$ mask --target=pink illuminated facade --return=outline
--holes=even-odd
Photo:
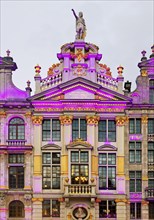
[[[85,42],[85,24],[82,20],[82,13],[78,18],[74,12],[77,23],[77,33],[75,42],[64,44],[57,56],[60,62],[49,68],[46,79],[41,77],[41,69],[39,65],[35,66],[35,94],[31,95],[30,83],[28,80],[26,91],[19,90],[12,82],[12,72],[16,70],[17,66],[7,50],[7,56],[1,58],[0,69],[0,220],[25,220],[92,220],[115,219],[119,220],[140,219],[154,219],[154,96],[154,46],[149,59],[147,59],[143,50],[141,61],[138,65],[140,72],[136,80],[137,87],[132,93],[128,80],[124,85],[123,67],[119,66],[115,79],[109,67],[103,63],[99,48],[94,44]],[[80,30],[78,25],[79,19],[83,22],[84,27]]]

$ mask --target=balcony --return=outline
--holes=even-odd
[[[148,165],[148,170],[150,171],[154,171],[154,162],[149,162]]]
[[[148,186],[145,190],[145,198],[148,200],[154,200],[154,188],[148,188]]]
[[[24,146],[26,142],[26,140],[6,140],[6,142],[7,142],[9,146]]]
[[[69,185],[71,184],[68,184],[66,185],[65,186],[64,196],[66,197],[70,197],[68,196],[73,197],[73,196],[78,197],[76,196],[80,197],[82,196],[87,197],[94,197],[96,196],[95,187],[97,187],[93,184],[89,185],[88,184],[84,185],[79,185],[75,184]]]

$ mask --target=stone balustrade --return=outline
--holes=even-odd
[[[111,89],[116,91],[118,88],[118,84],[117,79],[110,77],[106,75],[101,74],[97,74],[97,82],[103,86],[104,86]]]
[[[79,185],[75,184],[77,185],[71,184],[73,185],[65,185],[65,196],[71,195],[71,196],[75,195],[74,196],[80,195],[78,196],[83,195],[85,196],[90,195],[96,195],[95,190],[95,185]]]
[[[154,199],[154,188],[148,188],[148,186],[145,190],[145,198],[148,199]]]
[[[43,79],[41,79],[41,83],[40,81],[41,84],[40,89],[41,87],[41,91],[45,90],[54,86],[55,85],[57,85],[61,83],[62,81],[62,73],[60,73],[58,74],[53,76],[49,76]]]
[[[7,142],[9,146],[20,146],[23,145],[21,146],[25,145],[26,141],[27,140],[6,140],[6,142]]]

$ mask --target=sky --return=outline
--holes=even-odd
[[[71,10],[73,7],[77,14],[82,10],[87,29],[87,35],[85,41],[96,44],[99,48],[99,53],[103,54],[101,63],[105,64],[110,67],[113,77],[117,78],[117,68],[120,64],[125,68],[123,73],[125,81],[130,80],[134,90],[136,86],[135,81],[137,76],[140,74],[139,69],[137,66],[141,58],[141,51],[143,50],[147,51],[147,57],[149,58],[151,51],[151,47],[154,43],[154,0],[140,0],[100,1],[71,1],[33,0],[20,0],[16,1],[12,0],[0,0],[0,56],[6,56],[6,50],[9,49],[14,60],[17,64],[18,68],[13,74],[13,83],[19,88],[24,90],[26,86],[26,82],[30,79],[33,92],[34,93],[35,82],[34,81],[35,72],[34,68],[37,63],[41,66],[41,77],[46,78],[48,69],[54,64],[58,62],[57,55],[60,51],[60,47],[66,43],[73,42],[75,39],[75,19]]]

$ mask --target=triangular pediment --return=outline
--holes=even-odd
[[[105,144],[100,146],[96,149],[99,151],[117,151],[117,148],[114,146],[110,144]]]
[[[31,97],[30,96],[30,100],[35,101],[50,101],[69,100],[90,100],[109,101],[125,101],[127,102],[131,100],[131,99],[117,92],[104,87],[96,83],[90,81],[86,79],[78,77],[74,79],[67,82],[61,84],[56,87],[52,88],[49,89],[39,93]]]
[[[84,141],[81,139],[77,139],[71,142],[67,145],[66,146],[67,149],[87,149],[92,150],[93,148],[93,146],[89,143],[85,141]]]
[[[42,146],[41,150],[45,150],[44,151],[46,150],[48,151],[57,150],[61,150],[61,147],[58,145],[51,143],[53,144],[47,144],[43,146]]]

